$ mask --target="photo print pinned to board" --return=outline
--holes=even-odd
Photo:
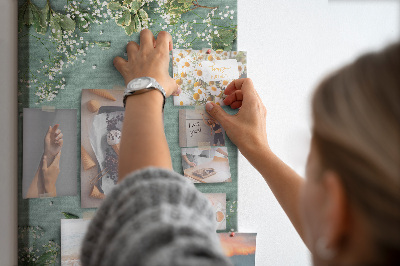
[[[224,130],[221,125],[217,121],[207,114],[206,110],[184,109],[180,109],[179,112],[179,143],[180,147],[198,147],[221,146],[225,146],[225,137]]]
[[[247,77],[247,56],[245,51],[226,51],[220,50],[214,51],[210,49],[196,50],[190,50],[176,49],[172,51],[173,57],[173,76],[179,86],[181,86],[182,91],[178,96],[174,96],[174,105],[178,106],[181,105],[185,106],[190,105],[203,105],[210,101],[223,105],[223,101],[225,97],[224,92],[228,84],[235,79],[243,78]]]
[[[192,182],[197,183],[211,183],[230,182],[232,181],[230,171],[228,156],[228,152],[226,147],[215,147],[199,148],[195,147],[193,148],[182,148],[181,151],[183,172],[185,177],[189,178]]]
[[[70,265],[81,265],[80,257],[80,253],[82,245],[82,242],[87,231],[90,223],[92,219],[61,219],[61,265],[65,266]]]
[[[119,149],[124,112],[122,101],[123,95],[123,90],[116,89],[108,90],[83,89],[81,101],[81,201],[81,208],[92,208],[99,207],[102,201],[118,182],[118,163]]]
[[[217,224],[217,230],[225,230],[226,228],[226,193],[203,193],[206,197],[211,203],[215,211],[215,216]]]
[[[31,108],[24,108],[23,113],[23,167],[22,190],[22,198],[29,198],[53,197],[66,196],[73,196],[77,195],[77,126],[77,109],[50,109],[46,110]]]
[[[219,233],[218,236],[219,236],[222,248],[225,254],[231,261],[235,266],[255,266],[256,239],[257,233],[231,233]]]

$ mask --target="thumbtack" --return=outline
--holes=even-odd
[[[210,54],[211,53],[211,49],[208,49],[206,52],[206,54]]]
[[[230,237],[234,237],[235,235],[234,231],[233,233],[232,231],[230,234]]]

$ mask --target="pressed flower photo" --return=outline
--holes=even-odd
[[[222,105],[225,97],[224,91],[228,84],[235,79],[247,77],[246,56],[246,52],[229,51],[205,49],[201,50],[181,49],[175,49],[173,52],[173,76],[179,86],[181,87],[182,91],[179,96],[174,96],[174,105],[178,106],[197,105],[203,105],[210,101]]]

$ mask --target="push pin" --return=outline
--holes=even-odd
[[[206,54],[210,54],[211,53],[211,49],[208,49],[206,52]]]
[[[233,233],[232,231],[230,234],[230,237],[234,237],[235,235],[234,231]]]

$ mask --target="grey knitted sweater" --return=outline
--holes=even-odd
[[[92,221],[82,244],[81,257],[82,264],[88,266],[117,265],[164,266],[188,266],[197,265],[201,266],[216,265],[220,266],[231,265],[230,261],[224,256],[216,233],[215,214],[209,201],[188,181],[182,176],[169,170],[154,168],[147,168],[132,173],[111,192],[101,206]]]

